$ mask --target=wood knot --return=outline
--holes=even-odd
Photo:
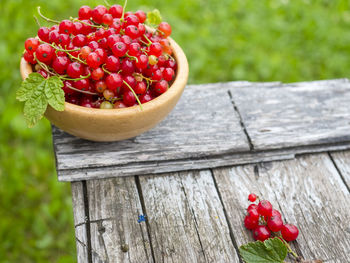
[[[121,246],[121,250],[125,253],[129,251],[129,247],[128,244],[122,244]]]

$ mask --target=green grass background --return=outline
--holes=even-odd
[[[128,9],[136,11],[141,6],[145,11],[158,7],[164,18],[173,25],[173,37],[183,48],[188,57],[190,65],[190,83],[199,83],[238,80],[263,81],[279,80],[285,82],[348,77],[350,65],[350,9],[348,0],[193,0],[129,0]],[[70,1],[54,0],[0,0],[0,246],[0,262],[75,262],[75,249],[70,191],[69,183],[57,183],[49,124],[45,119],[33,129],[27,129],[21,113],[22,105],[15,100],[15,92],[20,85],[19,62],[25,39],[36,34],[37,27],[33,19],[36,5],[40,5],[47,16],[60,19],[75,15],[82,4],[97,5],[103,1],[79,0]]]

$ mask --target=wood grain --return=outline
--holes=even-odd
[[[84,263],[88,262],[89,258],[88,253],[89,255],[88,246],[88,240],[85,222],[87,221],[85,210],[83,184],[82,182],[73,182],[71,185],[72,196],[73,210],[74,217],[75,233],[77,253],[77,259],[78,263]]]
[[[90,222],[91,234],[92,260],[97,263],[128,262],[153,262],[147,231],[145,223],[137,223],[138,216],[143,214],[135,181],[132,176],[127,178],[116,178],[108,180],[92,180],[87,182],[87,191],[89,203]]]
[[[347,186],[349,190],[350,188],[350,151],[344,151],[340,152],[334,152],[330,153],[331,157],[339,171],[344,182]]]
[[[338,142],[350,142],[350,120],[349,122],[350,110],[349,104],[350,98],[350,82],[346,79],[341,80],[324,81],[288,84],[281,85],[273,87],[266,87],[257,85],[250,88],[238,87],[230,88],[233,100],[238,108],[247,131],[253,144],[255,149],[260,150],[273,149],[298,146],[303,145],[315,145]]]
[[[156,262],[239,262],[236,250],[233,246],[230,238],[228,228],[220,201],[213,182],[212,177],[209,171],[200,172],[173,174],[165,176],[149,176],[140,178],[140,183],[145,203],[155,259]]]
[[[260,196],[271,201],[274,207],[281,211],[283,218],[286,222],[296,224],[299,228],[300,232],[297,242],[292,242],[298,252],[307,259],[321,259],[327,262],[347,262],[350,249],[350,213],[349,215],[350,205],[348,201],[350,194],[328,154],[314,154],[300,157],[293,160],[235,167],[227,169],[220,169],[214,170],[215,179],[222,198],[235,239],[239,245],[252,240],[251,233],[245,230],[242,221],[245,209],[248,205],[246,198],[250,192],[255,192]]]

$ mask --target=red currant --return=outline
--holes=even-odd
[[[140,81],[142,82],[137,82],[137,83],[134,89],[135,93],[141,95],[146,93],[147,85],[144,81]]]
[[[152,95],[148,92],[146,92],[146,94],[140,96],[140,101],[142,104],[150,101],[154,99],[153,98]]]
[[[93,52],[91,52],[88,56],[86,60],[87,63],[89,67],[93,68],[94,69],[98,68],[102,63],[101,58],[97,53]]]
[[[137,56],[141,55],[141,45],[138,43],[131,43],[129,47],[128,54],[131,56]]]
[[[51,62],[53,58],[55,53],[53,48],[50,45],[46,44],[40,44],[35,53],[37,58],[39,61],[44,63],[47,64],[51,63]]]
[[[117,57],[121,57],[125,55],[128,49],[126,44],[122,42],[117,42],[112,48],[112,50],[113,54]]]
[[[272,215],[272,206],[270,202],[266,200],[263,200],[259,202],[258,207],[258,211],[260,215],[269,217],[270,216]]]
[[[110,14],[107,13],[103,15],[102,19],[102,23],[106,25],[111,25],[113,22],[113,16]]]
[[[273,232],[277,232],[280,231],[283,225],[283,223],[282,219],[278,216],[275,217],[273,216],[268,219],[267,224],[268,228]]]
[[[63,20],[59,25],[59,32],[63,34],[68,34],[68,35],[73,33],[74,29],[74,26],[72,21],[68,20]]]
[[[254,209],[251,209],[247,211],[247,216],[255,220],[259,220],[259,215],[258,211]]]
[[[147,17],[146,13],[140,10],[136,11],[134,15],[138,17],[140,23],[144,23],[146,21]]]
[[[139,37],[139,31],[137,26],[133,25],[128,25],[130,26],[127,26],[125,30],[125,34],[131,38],[131,39],[135,39]]]
[[[89,46],[85,46],[81,48],[80,53],[80,57],[84,59],[86,59],[88,56],[92,51],[92,50]]]
[[[122,16],[123,11],[123,7],[119,5],[112,5],[109,10],[109,13],[115,18],[121,18]]]
[[[92,11],[90,7],[85,5],[85,6],[80,7],[78,14],[79,20],[83,20],[87,19],[87,20],[91,18],[92,14]]]
[[[28,52],[32,52],[32,53],[36,51],[40,44],[39,40],[35,38],[28,38],[25,42],[25,48]]]
[[[97,23],[98,24],[102,24],[103,20],[101,19],[103,19],[103,15],[107,13],[108,13],[108,11],[106,7],[102,5],[99,5],[93,9],[92,12],[92,17],[93,21]]]
[[[264,241],[270,237],[271,236],[271,232],[270,231],[266,226],[262,225],[256,227],[253,232],[253,237],[255,240]]]
[[[258,209],[258,205],[254,204],[250,204],[247,209],[247,211],[251,210],[252,209],[257,210]]]
[[[121,101],[117,101],[116,103],[115,101],[114,108],[118,109],[121,108],[126,108],[127,106]]]
[[[136,102],[136,99],[133,93],[129,90],[123,93],[123,103],[126,105],[130,107],[130,106],[134,106]]]
[[[121,75],[116,73],[113,73],[108,76],[107,76],[106,80],[106,84],[108,88],[109,89],[114,92],[116,92],[117,88],[122,86],[123,82],[123,79]]]
[[[23,56],[25,60],[29,63],[33,64],[33,65],[37,63],[34,57],[33,53],[26,51],[25,52]]]
[[[153,42],[150,46],[149,55],[153,55],[157,57],[161,56],[162,54],[162,47],[160,43],[156,42],[154,44]]]
[[[104,75],[104,70],[103,72],[102,68],[97,68],[93,70],[91,74],[91,78],[96,81],[99,80],[103,79]]]
[[[298,228],[295,226],[291,224],[286,224],[282,226],[281,230],[282,238],[288,242],[296,240],[298,236],[299,232]]]
[[[246,216],[244,220],[244,224],[247,229],[252,230],[258,227],[259,221],[248,216]]]
[[[68,58],[65,56],[59,56],[55,58],[52,63],[52,68],[59,74],[65,74],[67,68],[70,62]]]
[[[157,94],[162,94],[166,92],[169,86],[167,81],[163,80],[162,80],[158,82],[157,82],[155,86],[155,90]]]
[[[137,61],[135,63],[136,68],[141,69],[141,70],[147,68],[148,64],[148,57],[146,55],[142,54],[138,57],[137,56]]]
[[[172,29],[170,25],[166,22],[161,22],[158,27],[158,29],[161,33],[162,31],[162,37],[166,38],[170,36],[172,32]]]
[[[125,16],[125,21],[126,27],[132,25],[137,26],[139,23],[140,22],[138,17],[136,15],[132,15],[132,14],[130,15],[126,17]]]
[[[86,45],[87,41],[87,37],[85,35],[79,34],[75,36],[72,40],[73,45],[77,47],[82,47]]]
[[[83,24],[79,22],[74,22],[73,25],[74,28],[73,33],[75,35],[82,34],[85,32],[83,31],[84,27]]]
[[[80,79],[82,80],[78,80],[73,83],[73,86],[77,89],[85,91],[89,89],[90,85],[90,81],[87,79]]]
[[[166,81],[170,82],[173,78],[175,75],[175,73],[173,69],[171,68],[165,68],[163,72],[163,77]],[[255,201],[250,201],[253,202]]]
[[[104,91],[107,87],[106,82],[104,81],[97,81],[95,84],[95,90],[99,93],[103,93]]]
[[[255,202],[257,198],[257,196],[255,194],[251,193],[250,195],[249,193],[248,200],[251,202]]]
[[[50,30],[46,27],[40,27],[37,34],[40,39],[45,42],[49,42],[49,38]]]
[[[80,78],[80,77],[83,73],[83,68],[82,64],[81,64],[77,62],[73,62],[69,64],[67,68],[67,74],[72,78]]]
[[[120,64],[119,59],[114,56],[109,56],[106,61],[106,69],[111,72],[117,72],[120,68]]]

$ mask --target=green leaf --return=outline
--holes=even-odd
[[[21,101],[25,101],[29,99],[30,98],[33,91],[40,85],[45,81],[44,77],[38,73],[31,73],[22,83],[20,89],[17,91],[16,96],[17,100]]]
[[[147,17],[146,24],[151,26],[155,26],[159,25],[162,21],[162,18],[160,13],[158,9],[156,9],[147,13]]]
[[[29,99],[25,102],[24,109],[24,116],[26,120],[28,127],[33,127],[42,117],[46,110],[48,102],[44,92],[45,85],[45,81],[42,85],[38,86],[32,93]]]
[[[64,111],[65,99],[64,90],[63,92],[62,88],[64,85],[61,79],[60,79],[56,76],[54,76],[47,79],[45,87],[45,92],[46,98],[48,102],[55,110],[60,111]]]
[[[239,250],[241,255],[243,259],[246,263],[283,263],[287,255],[287,249],[284,243],[278,238],[270,238],[263,242],[259,241],[249,243],[241,246]]]

